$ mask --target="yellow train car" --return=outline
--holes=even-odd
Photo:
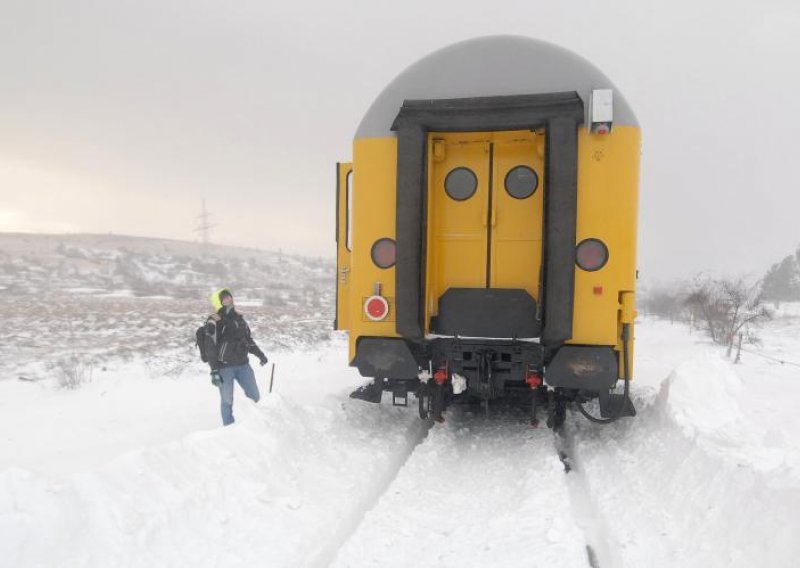
[[[583,58],[552,44],[516,36],[494,36],[462,42],[432,53],[403,71],[374,101],[355,132],[351,162],[337,164],[337,329],[349,331],[349,363],[374,381],[353,396],[379,402],[383,391],[392,391],[394,404],[407,404],[409,392],[418,395],[421,415],[439,418],[449,402],[460,399],[484,401],[521,394],[531,398],[532,408],[549,407],[548,425],[559,425],[568,404],[599,397],[601,418],[585,415],[600,422],[636,413],[627,395],[632,369],[640,129],[632,109],[606,76]],[[624,393],[615,394],[621,380]]]

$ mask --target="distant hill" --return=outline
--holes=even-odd
[[[65,293],[96,295],[162,296],[174,297],[205,296],[212,290],[225,286],[232,287],[238,296],[261,300],[266,305],[280,305],[297,301],[312,302],[322,309],[330,307],[334,293],[334,261],[249,248],[195,243],[173,240],[115,235],[72,234],[58,235],[0,233],[0,288],[7,293],[21,292],[42,295]]]
[[[195,347],[195,331],[210,311],[209,293],[225,285],[233,289],[237,306],[245,314],[257,341],[268,353],[314,346],[329,339],[335,308],[335,266],[333,261],[254,249],[115,235],[49,235],[0,233],[0,292],[6,300],[0,303],[0,317],[7,335],[0,344],[0,357],[4,362],[0,380],[23,376],[32,379],[70,376],[79,368],[100,369],[117,361],[143,357],[154,376],[168,375],[189,365],[200,366]]]

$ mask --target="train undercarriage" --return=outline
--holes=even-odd
[[[623,369],[623,378],[619,379],[615,352],[610,348],[591,346],[565,346],[555,353],[549,352],[537,342],[518,340],[490,340],[479,338],[437,337],[416,346],[385,340],[375,345],[382,355],[394,359],[393,368],[402,369],[399,361],[413,353],[417,375],[413,378],[382,377],[375,373],[375,380],[351,393],[351,397],[372,402],[381,402],[384,391],[391,392],[393,405],[408,406],[411,393],[416,397],[421,418],[442,421],[444,412],[450,404],[465,404],[477,406],[488,413],[495,400],[529,406],[532,425],[538,426],[542,415],[548,428],[556,428],[563,424],[567,408],[574,404],[583,415],[594,422],[609,423],[623,416],[635,416],[635,409],[629,397],[628,368]],[[583,404],[598,398],[600,417],[594,417],[584,409]],[[619,380],[624,383],[624,392],[620,394],[613,392]]]

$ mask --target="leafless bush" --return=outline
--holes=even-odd
[[[78,388],[92,379],[93,369],[91,362],[76,354],[73,354],[57,360],[55,366],[58,380],[60,387],[72,390]]]
[[[751,343],[758,340],[752,327],[763,321],[771,319],[772,314],[764,304],[760,282],[750,286],[741,279],[734,280],[722,279],[697,279],[692,290],[686,298],[686,304],[695,320],[704,324],[709,335],[714,342],[728,347],[729,355],[737,335],[743,333]]]
[[[686,298],[687,294],[685,285],[681,284],[676,284],[669,287],[658,287],[642,298],[642,308],[646,313],[654,315],[661,318],[667,319],[671,322],[685,320],[687,313]]]
[[[800,300],[800,267],[797,260],[800,259],[800,249],[798,249],[795,255],[786,256],[781,262],[775,264],[768,270],[763,279],[763,294],[765,299],[773,302],[777,308],[782,301],[795,301]]]

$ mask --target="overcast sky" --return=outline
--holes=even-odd
[[[793,1],[539,1],[345,1],[331,2],[213,1],[72,1],[0,0],[0,231],[104,232],[194,240],[193,227],[204,197],[218,227],[212,236],[216,242],[333,256],[334,162],[350,160],[353,133],[372,100],[398,72],[433,50],[470,37],[502,33],[525,35],[553,42],[588,58],[611,78],[633,106],[643,129],[639,267],[646,278],[684,277],[699,271],[756,274],[800,245],[800,103],[800,4]]]

